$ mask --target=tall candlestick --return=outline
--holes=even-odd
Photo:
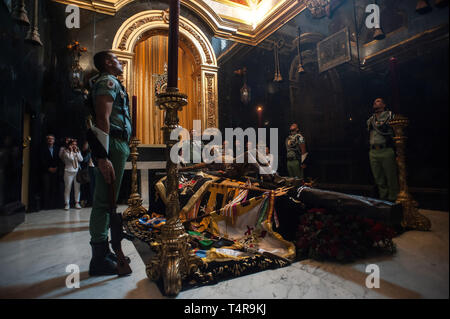
[[[137,98],[136,96],[132,96],[132,136],[136,136],[137,135],[136,132],[137,112]]]
[[[179,86],[177,85],[178,75],[178,53],[179,31],[179,24],[180,0],[170,0],[169,13],[170,11],[169,22],[169,35],[168,42],[169,40],[168,49],[168,78],[167,87],[171,87],[175,88]]]
[[[166,92],[157,94],[156,105],[165,112],[163,134],[166,147],[166,170],[167,174],[166,185],[166,195],[167,200],[165,212],[167,222],[161,228],[161,233],[157,238],[158,254],[152,258],[146,268],[147,276],[151,279],[156,281],[162,276],[166,295],[177,295],[182,288],[182,280],[196,271],[203,262],[193,253],[188,239],[189,237],[179,217],[180,211],[180,204],[178,190],[179,181],[177,164],[172,161],[169,154],[171,149],[179,140],[171,138],[171,133],[179,124],[178,112],[187,104],[187,95],[178,92],[178,56],[179,18],[180,4],[179,0],[170,0],[170,6],[169,31],[168,84]]]

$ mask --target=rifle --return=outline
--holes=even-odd
[[[119,276],[130,275],[132,271],[124,255],[122,250],[121,243],[122,239],[132,240],[134,237],[128,234],[123,231],[123,224],[122,215],[116,212],[117,208],[115,197],[115,193],[114,184],[111,182],[109,191],[110,201],[110,208],[109,212],[110,216],[111,241],[111,245],[113,250],[117,257],[117,272]]]

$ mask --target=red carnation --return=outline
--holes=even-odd
[[[384,227],[381,223],[377,222],[373,227],[372,231],[377,232],[378,232],[382,231]]]
[[[330,248],[330,255],[334,257],[336,257],[338,253],[338,249],[337,245],[332,245]]]

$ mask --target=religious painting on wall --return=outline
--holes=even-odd
[[[347,62],[351,60],[351,53],[349,36],[349,32],[348,28],[345,28],[340,31],[332,35],[317,43],[318,62],[319,68],[319,73],[323,72],[330,69]]]

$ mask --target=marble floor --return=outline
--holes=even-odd
[[[281,269],[266,271],[222,282],[212,286],[208,286],[182,291],[176,298],[233,298],[237,299],[262,298],[418,298],[449,298],[449,212],[427,211],[420,211],[432,220],[433,228],[430,232],[409,231],[396,238],[397,252],[394,256],[372,258],[346,265],[305,260]],[[165,298],[154,283],[147,279],[145,272],[145,265],[132,242],[123,241],[123,251],[131,258],[132,276],[120,278],[114,276],[88,277],[88,267],[91,255],[89,243],[89,209],[75,210],[65,211],[61,210],[43,211],[26,215],[26,221],[12,232],[0,238],[0,298],[79,298],[83,299],[110,298]],[[376,264],[380,271],[380,287],[370,289],[365,286],[367,275],[366,266],[370,264]],[[78,265],[80,272],[80,288],[66,288],[67,266],[73,264]],[[123,211],[124,207],[119,207],[119,211]]]

